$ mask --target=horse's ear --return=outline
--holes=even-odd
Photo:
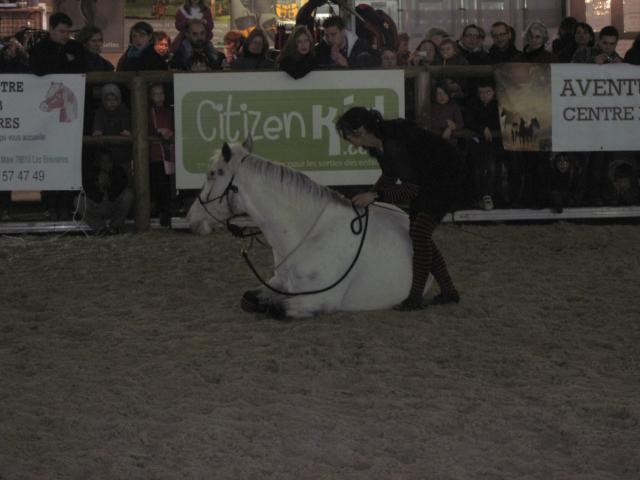
[[[223,145],[222,150],[222,154],[225,161],[225,162],[229,162],[231,158],[232,154],[231,150],[226,141]]]
[[[251,135],[249,135],[243,143],[243,147],[249,152],[252,152],[253,144],[253,140]]]

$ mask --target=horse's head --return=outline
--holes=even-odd
[[[48,112],[60,108],[64,107],[64,94],[61,82],[51,82],[51,85],[48,90],[44,100],[40,104],[39,108],[43,111]]]
[[[225,142],[220,152],[212,158],[212,163],[207,172],[205,183],[191,207],[187,215],[187,220],[192,231],[199,234],[209,234],[215,228],[225,227],[225,222],[234,216],[244,214],[245,210],[242,200],[238,194],[238,187],[234,182],[240,163],[251,153],[252,141],[249,137],[243,144],[229,145]]]

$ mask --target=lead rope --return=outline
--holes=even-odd
[[[361,215],[356,206],[351,204],[356,216],[351,222],[350,226],[351,230],[354,235],[360,235],[361,239],[355,256],[348,269],[344,272],[340,278],[330,285],[321,289],[299,292],[287,292],[271,286],[262,278],[250,260],[246,249],[242,249],[241,253],[248,266],[260,283],[275,293],[287,296],[291,296],[308,295],[322,293],[332,289],[342,282],[351,271],[359,258],[362,250],[368,229],[369,213],[369,207],[365,207]],[[291,253],[284,258],[291,257]],[[282,265],[282,260],[278,266]]]

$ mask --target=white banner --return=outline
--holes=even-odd
[[[554,151],[627,151],[640,149],[639,123],[640,119],[640,66],[621,64],[596,65],[592,64],[552,64],[551,69],[552,97],[552,145]]]
[[[85,75],[49,75],[42,77],[23,74],[1,74],[0,79],[0,191],[41,190],[80,190],[82,186],[81,173],[81,162],[85,84]]]
[[[174,74],[176,141],[176,183],[178,188],[196,189],[202,186],[211,156],[221,148],[223,142],[236,143],[251,135],[254,141],[254,153],[303,172],[319,183],[327,185],[345,185],[368,184],[376,180],[380,172],[377,162],[361,149],[356,149],[340,138],[335,128],[335,122],[340,114],[352,106],[363,106],[377,109],[387,118],[404,117],[404,71],[397,70],[338,71],[314,71],[302,79],[294,80],[283,72],[184,74]]]

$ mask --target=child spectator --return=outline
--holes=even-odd
[[[381,64],[382,68],[398,68],[398,60],[396,51],[390,47],[383,47],[381,55]]]
[[[268,57],[269,49],[269,40],[265,32],[259,28],[255,28],[249,34],[244,44],[242,51],[233,62],[231,68],[235,70],[271,70],[275,68],[275,62]]]
[[[77,197],[78,210],[84,211],[84,219],[96,234],[114,234],[124,231],[124,223],[131,209],[134,198],[133,193],[127,185],[127,174],[123,168],[115,164],[111,154],[105,150],[99,150],[94,158],[89,158],[84,161],[82,171],[83,175],[83,187],[86,195]]]
[[[196,73],[209,72],[213,71],[214,69],[210,63],[209,58],[204,54],[199,52],[195,52],[191,57],[187,63],[187,71]]]
[[[149,135],[159,136],[163,139],[164,143],[150,143],[149,148],[149,157],[150,191],[153,208],[160,217],[160,225],[169,227],[171,215],[171,194],[172,182],[171,177],[175,172],[175,167],[173,151],[173,145],[165,142],[172,141],[174,136],[173,111],[165,105],[166,96],[163,84],[153,84],[149,90],[150,107],[149,116]]]
[[[287,40],[277,60],[279,69],[284,71],[289,74],[292,78],[297,79],[302,78],[317,66],[315,59],[315,54],[313,46],[313,38],[307,27],[303,25],[298,25],[293,31]]]
[[[171,45],[171,53],[176,53],[179,49],[182,42],[185,36],[189,20],[194,19],[198,19],[202,21],[205,27],[206,37],[206,41],[211,41],[213,37],[214,22],[212,13],[209,7],[206,6],[204,0],[186,0],[182,6],[176,11],[175,22],[175,28],[179,32]]]
[[[457,145],[457,135],[464,126],[463,117],[459,105],[452,100],[445,84],[439,84],[435,87],[432,100],[430,129],[441,136],[453,145]]]
[[[115,83],[107,84],[102,87],[102,105],[97,109],[94,117],[92,135],[95,136],[107,135],[112,136],[117,135],[126,136],[130,136],[131,126],[130,114],[129,110],[122,102],[122,96],[119,88]],[[128,175],[131,173],[129,147],[118,146],[109,148],[112,155],[124,168]]]
[[[141,54],[138,69],[145,71],[165,71],[169,69],[169,63],[171,59],[171,55],[169,51],[170,42],[170,38],[165,32],[159,31],[155,31],[152,35],[152,48],[148,48]]]
[[[498,106],[494,87],[490,80],[480,79],[477,83],[477,97],[472,100],[466,110],[466,126],[472,136],[468,143],[469,155],[475,186],[476,194],[479,199],[480,208],[490,210],[494,208],[496,194],[500,192],[501,182],[501,168],[505,154],[502,144]]]
[[[467,65],[468,63],[464,56],[461,55],[458,45],[453,40],[449,39],[444,39],[440,44],[439,48],[440,54],[443,60],[443,65]]]
[[[408,65],[410,54],[409,47],[410,37],[408,33],[401,33],[398,35],[397,58],[397,62],[398,66],[405,67]]]
[[[240,31],[234,30],[230,30],[223,36],[224,50],[224,54],[225,58],[222,62],[222,68],[231,68],[231,66],[238,56],[244,42],[244,37]]]
[[[130,28],[129,37],[130,44],[126,51],[120,58],[117,65],[117,71],[134,71],[139,70],[139,66],[140,58],[145,50],[151,46],[153,28],[149,23],[142,21],[136,23]]]

